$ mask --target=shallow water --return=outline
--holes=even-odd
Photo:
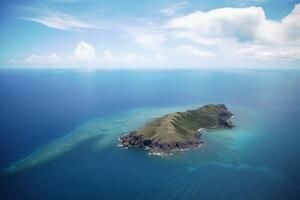
[[[0,105],[0,165],[2,169],[12,166],[10,173],[0,177],[1,199],[160,199],[298,199],[300,179],[300,148],[298,144],[300,126],[297,122],[300,112],[300,71],[139,71],[110,71],[88,72],[34,70],[30,71],[2,70],[0,74],[0,90],[1,94]],[[225,103],[235,115],[234,121],[237,127],[230,130],[219,129],[206,131],[201,138],[205,143],[201,148],[164,157],[149,156],[144,150],[134,149],[124,150],[117,146],[117,137],[141,126],[149,120],[169,112],[179,111],[200,106],[207,103]]]

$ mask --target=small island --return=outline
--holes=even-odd
[[[194,148],[200,147],[203,142],[200,140],[201,132],[202,130],[216,128],[230,128],[234,127],[233,123],[229,120],[233,117],[233,115],[224,104],[212,105],[214,104],[209,104],[194,110],[188,110],[184,112],[177,112],[168,114],[147,123],[141,128],[119,138],[120,144],[123,148],[134,147],[139,147],[149,151],[149,154],[156,155],[167,155],[172,153],[172,151],[183,151]]]

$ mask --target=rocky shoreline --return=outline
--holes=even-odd
[[[200,140],[201,132],[207,129],[218,128],[230,128],[235,127],[231,121],[233,115],[224,104],[214,105],[210,104],[197,109],[184,112],[179,112],[168,114],[160,118],[154,120],[146,124],[141,128],[118,138],[120,146],[124,148],[135,147],[145,149],[149,155],[163,156],[172,154],[175,151],[185,151],[192,149],[199,148],[204,142]]]
[[[160,144],[159,142],[153,142],[153,143],[147,140],[143,140],[142,136],[138,138],[134,136],[134,131],[129,134],[118,138],[120,142],[120,146],[126,149],[133,146],[137,147],[142,148],[147,151],[149,151],[148,155],[154,155],[161,156],[168,155],[172,154],[173,151],[186,151],[192,149],[199,148],[203,142],[198,137],[197,140],[182,142],[177,142]]]

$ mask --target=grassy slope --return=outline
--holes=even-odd
[[[218,116],[220,112],[223,108],[219,106],[212,105],[208,105],[197,109],[184,112],[179,112],[168,114],[160,118],[154,120],[148,123],[142,128],[138,129],[136,135],[142,135],[144,139],[148,138],[154,140],[158,140],[162,143],[166,143],[178,141],[195,140],[195,134],[199,128],[211,128],[218,125]]]

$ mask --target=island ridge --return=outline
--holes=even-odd
[[[169,154],[173,151],[177,150],[181,150],[181,151],[199,147],[203,143],[200,139],[201,134],[201,130],[215,128],[230,128],[234,127],[233,123],[229,120],[233,117],[233,115],[224,104],[216,104],[218,105],[209,104],[194,110],[188,110],[184,112],[176,112],[165,115],[150,122],[145,124],[143,127],[131,132],[128,134],[119,138],[120,146],[126,148],[135,146],[149,150],[149,154],[160,155],[164,155]]]

